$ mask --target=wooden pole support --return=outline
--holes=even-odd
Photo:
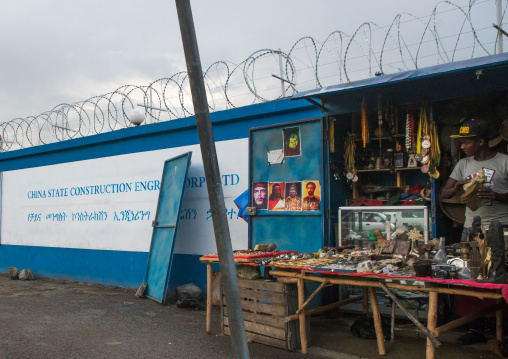
[[[306,322],[305,311],[302,311],[299,315],[300,338],[301,342],[301,346],[302,354],[308,354],[308,345],[306,333]],[[305,284],[303,279],[299,277],[298,284],[298,299],[299,307],[301,307],[305,301]]]
[[[303,304],[296,312],[296,314],[300,314],[310,302],[322,289],[324,286],[328,284],[328,281],[324,281],[309,297]]]
[[[380,313],[377,300],[377,295],[374,287],[368,287],[369,295],[374,321],[376,335],[379,355],[386,355],[386,351],[385,346]]]
[[[437,337],[442,334],[446,332],[454,329],[471,322],[479,318],[483,317],[487,314],[494,311],[502,311],[498,309],[503,307],[504,303],[500,302],[499,303],[489,307],[463,317],[452,321],[445,324],[440,327],[436,328],[431,332],[434,337]]]
[[[430,332],[427,328],[420,323],[418,319],[417,319],[409,312],[395,295],[388,289],[384,283],[380,283],[381,288],[384,290],[391,299],[401,310],[417,327],[421,332],[427,336],[429,340],[431,340],[435,347],[438,348],[442,345]]]
[[[363,288],[363,306],[362,310],[363,314],[367,314],[368,312],[369,307],[368,298],[368,288],[364,287]]]
[[[207,290],[206,313],[206,333],[209,334],[211,333],[212,311],[212,306],[213,284],[213,278],[212,263],[207,263]]]
[[[500,307],[496,312],[496,338],[499,343],[502,343],[503,337],[503,326],[502,328],[503,322],[503,311]],[[499,305],[503,305],[504,300],[503,299],[499,299],[496,301],[498,306]]]
[[[334,303],[329,304],[321,307],[315,308],[305,311],[305,315],[307,316],[319,313],[352,303],[357,302],[363,299],[363,296],[358,296],[356,297],[355,297],[344,300]],[[299,314],[294,314],[284,318],[284,322],[289,322],[294,320],[299,319]]]
[[[439,293],[446,294],[462,295],[475,297],[483,299],[485,298],[496,299],[502,298],[502,294],[493,292],[481,292],[473,290],[438,287],[427,287],[419,285],[412,285],[393,283],[386,283],[386,287],[397,289]],[[269,273],[275,276],[276,275],[292,278],[302,278],[311,282],[321,282],[328,280],[332,284],[350,285],[364,287],[379,287],[380,280],[364,279],[353,279],[350,277],[327,278],[314,276],[304,275],[297,273],[274,270]]]
[[[437,321],[438,294],[437,292],[429,292],[429,298],[428,319],[427,326],[428,330],[432,332],[435,329]],[[427,338],[426,353],[426,359],[434,359],[435,352],[435,348],[431,340]]]

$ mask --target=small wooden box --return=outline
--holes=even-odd
[[[256,342],[292,351],[298,349],[300,343],[298,319],[285,324],[284,317],[295,314],[298,306],[298,294],[296,285],[288,285],[278,282],[266,281],[262,279],[256,280],[250,280],[238,278],[238,282],[245,327],[247,339]],[[224,294],[222,295],[221,312],[221,321],[222,333],[226,335],[230,335],[229,320],[227,310],[227,305]],[[310,334],[306,337],[310,338]]]

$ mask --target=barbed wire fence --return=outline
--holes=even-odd
[[[429,16],[418,17],[407,13],[397,14],[389,26],[380,26],[373,22],[364,22],[350,36],[341,30],[333,31],[322,42],[308,36],[300,38],[289,50],[264,49],[254,52],[239,64],[223,61],[214,62],[203,72],[211,112],[229,109],[287,98],[299,92],[360,79],[498,53],[496,39],[498,33],[491,20],[475,16],[475,11],[482,6],[491,6],[491,0],[470,0],[466,7],[461,7],[450,1],[440,1]],[[73,103],[62,103],[39,115],[13,119],[0,124],[1,150],[6,151],[46,144],[118,130],[133,126],[129,120],[130,113],[136,108],[142,109],[146,117],[145,125],[192,116],[193,109],[187,72],[179,72],[170,77],[158,79],[147,85],[125,85],[111,92]],[[503,3],[502,16],[503,21],[508,2]]]

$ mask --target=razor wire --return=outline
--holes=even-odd
[[[489,1],[471,0],[465,9],[447,0],[438,2],[430,16],[419,17],[406,13],[397,14],[389,26],[383,27],[371,22],[362,23],[351,35],[339,30],[333,31],[321,42],[309,36],[302,37],[294,43],[288,51],[265,49],[255,51],[239,64],[223,61],[214,62],[203,72],[210,112],[219,111],[287,98],[299,92],[376,76],[496,53],[496,41],[497,31],[489,24],[475,23],[474,8]],[[189,80],[186,72],[179,72],[170,77],[158,79],[147,85],[125,85],[111,92],[73,103],[62,103],[43,113],[25,118],[16,118],[0,124],[1,150],[6,151],[53,143],[133,127],[128,117],[134,108],[141,108],[146,116],[145,125],[193,116],[193,110]],[[450,21],[442,21],[454,16],[458,28],[450,28]],[[507,7],[507,0],[502,13],[503,20]]]

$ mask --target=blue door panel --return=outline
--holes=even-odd
[[[189,152],[166,161],[165,160],[156,214],[154,222],[154,226],[145,280],[147,284],[147,289],[146,296],[161,303],[165,303],[172,262],[173,250],[179,222],[181,206],[183,199],[187,174],[192,152]]]
[[[252,182],[269,181],[284,181],[288,182],[312,179],[321,179],[323,170],[322,159],[322,148],[321,121],[314,121],[310,122],[299,122],[276,127],[251,131],[251,166]],[[286,157],[283,164],[268,165],[267,156],[267,149],[271,151],[283,148],[282,130],[288,127],[300,127],[302,155],[294,157]]]
[[[161,184],[161,190],[159,200],[161,204],[158,209],[157,218],[160,225],[167,224],[175,224],[175,222],[179,217],[180,203],[181,205],[180,199],[182,192],[182,186],[185,181],[187,164],[187,158],[180,158],[166,164],[163,182]]]
[[[293,216],[285,217],[273,216],[267,217],[255,216],[250,218],[252,227],[252,244],[253,248],[257,244],[268,244],[273,242],[277,244],[277,250],[297,250],[301,252],[316,252],[322,248],[322,220],[320,216]]]
[[[266,244],[273,243],[277,244],[277,249],[304,251],[316,251],[324,246],[324,216],[327,206],[327,184],[324,180],[324,163],[323,120],[319,118],[272,126],[251,129],[249,146],[249,188],[252,192],[252,184],[260,182],[290,182],[319,181],[321,189],[320,211],[273,211],[258,209],[257,214],[249,217],[249,245],[252,249],[256,244]],[[268,151],[280,150],[284,148],[283,137],[283,129],[299,126],[301,152],[300,156],[285,157],[284,162],[280,164],[268,164]],[[252,196],[249,200],[249,206],[254,207]]]

